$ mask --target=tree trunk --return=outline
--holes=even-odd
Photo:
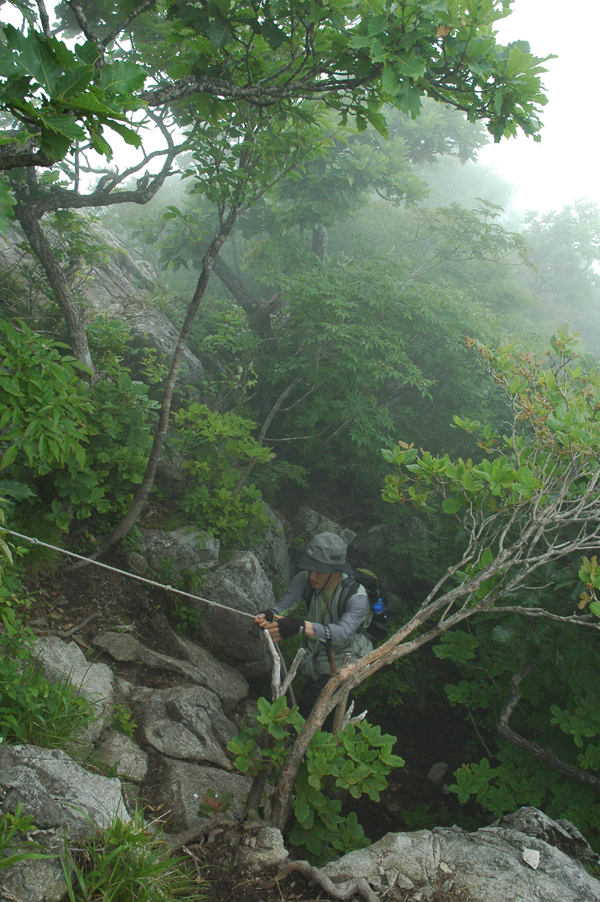
[[[221,281],[244,311],[261,339],[274,339],[271,324],[271,313],[278,302],[278,296],[267,301],[263,300],[258,300],[250,294],[242,281],[221,258],[217,258],[214,263],[214,271]]]
[[[74,357],[90,369],[93,377],[95,372],[89,348],[84,317],[74,297],[69,284],[58,262],[42,228],[39,218],[25,199],[21,198],[15,209],[15,213],[34,253],[43,268],[66,322],[71,346]]]
[[[318,223],[313,227],[312,234],[312,250],[323,263],[326,257],[328,244],[328,232],[326,227],[320,223]]]
[[[162,451],[168,428],[172,399],[182,357],[194,320],[207,286],[214,261],[231,231],[237,217],[238,209],[233,208],[212,242],[203,260],[203,267],[183,325],[179,337],[164,390],[158,424],[144,478],[137,492],[131,507],[124,518],[109,538],[101,546],[98,552],[91,559],[99,556],[126,536],[136,521],[146,502],[154,482],[157,467]]]

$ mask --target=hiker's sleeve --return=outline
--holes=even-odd
[[[365,592],[352,596],[346,603],[345,610],[338,622],[330,624],[331,641],[335,644],[345,642],[357,629],[368,611],[368,598]],[[325,628],[322,624],[312,623],[315,638],[324,641],[326,640],[326,632]]]
[[[308,576],[306,571],[302,571],[295,576],[292,580],[281,598],[271,609],[277,614],[290,611],[294,609],[302,599]]]

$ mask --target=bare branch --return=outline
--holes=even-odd
[[[600,792],[600,778],[583,769],[573,766],[563,761],[552,752],[539,746],[535,742],[527,740],[511,729],[508,724],[510,718],[521,697],[520,686],[521,680],[535,668],[536,664],[530,664],[513,677],[510,684],[509,696],[498,721],[497,729],[500,736],[528,752],[554,769],[568,777],[588,785]]]
[[[358,895],[366,902],[379,902],[379,898],[373,891],[364,877],[342,883],[333,883],[327,875],[319,869],[310,865],[307,861],[297,860],[286,864],[276,877],[279,882],[295,871],[299,872],[307,879],[312,880],[320,886],[333,900],[349,900]]]
[[[286,694],[292,683],[302,659],[307,654],[306,649],[301,647],[298,650],[281,688],[281,693],[282,695]]]
[[[279,653],[271,636],[269,630],[263,630],[263,636],[265,637],[272,659],[271,687],[272,699],[273,702],[283,694],[281,684],[281,659]]]
[[[98,45],[99,42],[87,20],[84,10],[78,0],[68,0],[70,7],[74,14],[81,29],[87,40]]]
[[[127,29],[134,19],[154,5],[157,0],[145,0],[134,9],[126,19],[104,38],[101,44],[104,49],[119,35]]]
[[[36,0],[37,4],[43,31],[44,35],[49,39],[52,35],[48,13],[45,4],[44,0]]]

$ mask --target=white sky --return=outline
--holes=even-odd
[[[480,162],[494,167],[501,177],[515,186],[514,206],[521,210],[553,211],[581,197],[600,204],[600,120],[597,113],[599,102],[597,84],[598,62],[598,36],[600,21],[600,0],[571,0],[570,4],[562,0],[514,0],[513,13],[498,25],[498,40],[502,43],[517,39],[529,40],[533,53],[541,57],[554,53],[560,58],[547,62],[548,71],[543,79],[550,100],[543,112],[542,144],[537,144],[523,136],[486,147],[479,154]]]

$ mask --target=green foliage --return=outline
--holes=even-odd
[[[12,628],[15,632],[0,633],[0,740],[10,743],[24,743],[49,748],[62,748],[71,753],[76,753],[82,742],[85,730],[95,716],[89,704],[67,680],[50,682],[43,676],[42,665],[32,657],[32,635],[17,616],[14,620]],[[5,623],[11,616],[7,608],[12,612],[15,600],[2,600],[2,618]]]
[[[21,861],[27,861],[45,859],[55,857],[39,852],[43,847],[29,838],[28,833],[35,829],[32,816],[24,815],[21,803],[17,802],[14,814],[6,812],[0,813],[0,870],[11,867]]]
[[[178,599],[174,598],[172,602],[172,611],[175,621],[175,628],[176,632],[185,635],[193,634],[199,630],[201,626],[203,618],[203,614],[200,608],[187,605]]]
[[[1,321],[0,359],[3,371],[0,377],[0,427],[3,431],[2,438],[3,454],[0,463],[1,471],[13,464],[30,469],[35,476],[46,475],[52,468],[67,467],[73,475],[84,469],[86,462],[86,419],[92,408],[89,400],[81,390],[79,376],[84,368],[71,356],[61,356],[60,352],[65,346],[46,340],[31,330],[21,321],[18,330],[6,321]]]
[[[94,830],[78,849],[66,848],[67,861],[63,866],[68,892],[69,902],[102,902],[107,899],[116,902],[172,902],[177,899],[204,899],[200,887],[185,870],[183,858],[171,858],[165,854],[165,845],[161,829],[149,833],[141,815],[137,810],[132,821],[126,824],[116,819],[106,831]]]
[[[463,677],[457,685],[448,684],[445,688],[451,705],[466,706],[481,735],[489,734],[492,743],[497,722],[509,691],[509,684],[514,674],[535,663],[535,667],[520,683],[521,700],[511,717],[511,728],[526,737],[534,736],[537,746],[550,750],[569,765],[594,772],[600,770],[599,742],[600,724],[596,702],[600,688],[597,670],[595,637],[584,634],[575,638],[569,630],[558,629],[552,624],[535,624],[514,616],[499,623],[494,619],[480,621],[470,632],[452,631],[444,636],[435,653],[456,663]],[[596,791],[575,780],[569,779],[523,749],[500,740],[494,763],[488,757],[477,763],[463,766],[455,774],[456,782],[450,787],[462,803],[473,797],[496,817],[524,805],[539,807],[552,817],[569,819],[578,826],[595,848],[600,848],[600,820],[597,815]],[[546,586],[539,593],[538,601],[559,611],[566,598],[576,601],[577,577],[573,567],[562,571],[555,568],[540,575]]]
[[[42,337],[20,322],[18,330],[6,321],[0,325],[3,335],[0,345],[3,373],[0,377],[0,428],[5,427],[0,447],[3,451],[0,467],[13,477],[13,486],[17,482],[30,492],[48,500],[54,522],[66,529],[73,514],[73,507],[78,518],[86,518],[95,512],[103,514],[127,507],[131,483],[141,483],[151,443],[150,420],[158,404],[149,398],[147,385],[133,379],[121,361],[128,332],[121,323],[109,324],[99,318],[92,327],[92,336],[99,348],[99,361],[106,375],[91,387],[79,377],[83,368],[71,356],[61,354],[65,346]]]
[[[383,733],[378,726],[372,726],[363,721],[358,726],[350,725],[336,737],[320,730],[312,739],[295,784],[294,811],[296,822],[290,834],[292,844],[306,849],[316,864],[322,864],[334,855],[365,847],[368,843],[354,813],[345,817],[341,816],[342,801],[331,797],[332,793],[346,791],[356,800],[366,793],[373,801],[379,801],[380,794],[387,786],[386,776],[392,768],[403,766],[403,760],[391,752],[396,738]],[[235,764],[240,772],[255,775],[266,768],[272,768],[275,781],[287,757],[287,747],[292,735],[299,732],[304,723],[296,708],[289,710],[283,696],[271,705],[263,698],[259,699],[256,724],[245,728],[228,744],[228,749],[235,757]]]
[[[132,712],[126,703],[113,703],[111,711],[112,723],[113,729],[117,730],[132,739],[138,724],[133,719]]]
[[[76,45],[74,53],[59,39],[38,33],[32,28],[25,34],[10,25],[5,25],[0,57],[3,77],[0,94],[3,109],[11,112],[17,121],[25,125],[19,137],[23,143],[29,135],[39,135],[40,150],[54,160],[63,159],[74,144],[87,138],[96,152],[111,157],[111,149],[101,133],[106,125],[120,135],[127,143],[139,146],[140,140],[135,131],[127,125],[126,111],[136,106],[132,93],[141,89],[146,77],[143,68],[134,62],[108,62],[107,66],[97,67],[99,51],[95,42]],[[14,132],[8,140],[15,140]]]
[[[178,430],[173,442],[185,455],[185,466],[194,480],[186,492],[183,506],[197,524],[228,544],[234,544],[260,537],[268,529],[269,523],[258,489],[252,484],[243,483],[242,465],[269,462],[270,450],[260,446],[250,433],[256,428],[253,422],[231,412],[221,414],[203,405],[193,404],[186,410],[181,410],[175,417]]]

